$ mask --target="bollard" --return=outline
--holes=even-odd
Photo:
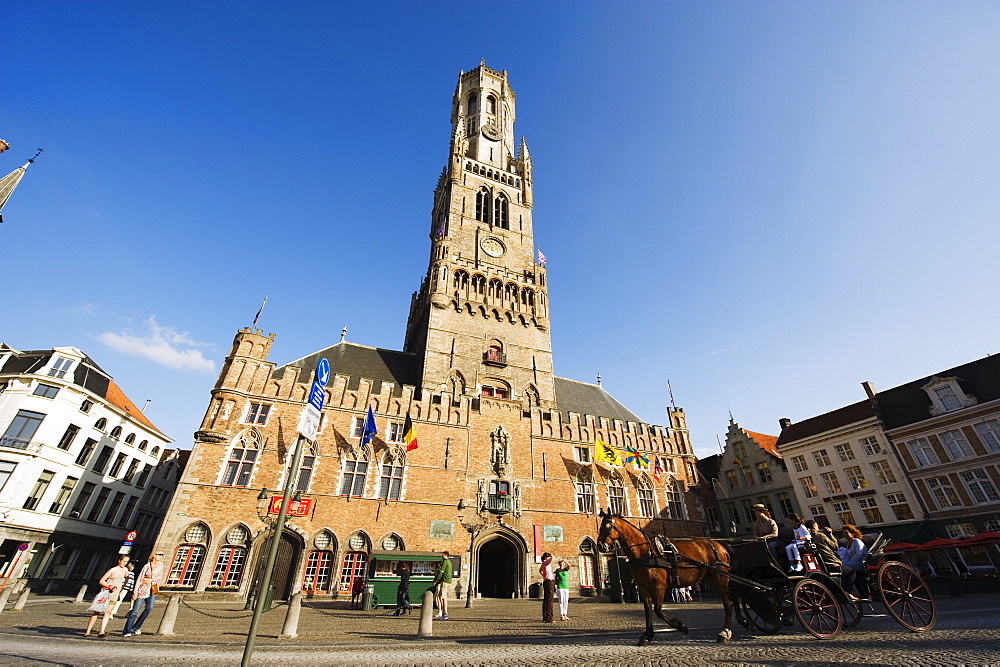
[[[13,589],[11,586],[6,586],[0,593],[0,612],[2,612],[11,594]]]
[[[181,600],[182,595],[172,595],[168,601],[167,606],[158,628],[157,635],[174,635],[174,627]]]
[[[80,603],[85,602],[88,590],[88,584],[83,584],[80,589],[75,599],[75,603]]]
[[[417,637],[424,638],[433,636],[433,632],[432,628],[433,624],[434,607],[434,594],[433,589],[429,589],[421,596],[421,605],[419,625]]]
[[[279,639],[293,639],[297,637],[297,627],[299,620],[301,609],[302,593],[295,593],[289,602],[282,630]]]
[[[28,598],[30,593],[30,589],[26,586],[22,588],[14,605],[12,608],[12,611],[19,611],[23,610]]]

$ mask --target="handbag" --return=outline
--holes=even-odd
[[[100,613],[106,611],[111,595],[111,590],[104,588],[95,597],[92,603],[88,608],[88,611]]]
[[[155,582],[151,582],[150,589],[150,595],[154,596],[158,594],[159,592],[159,588],[158,583],[154,581]]]

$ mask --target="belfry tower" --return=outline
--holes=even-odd
[[[483,63],[473,71],[460,73],[452,104],[450,159],[436,187],[430,228],[431,248],[428,271],[418,292],[413,295],[404,349],[423,356],[421,386],[424,391],[462,396],[483,394],[522,402],[525,408],[555,406],[545,267],[536,262],[532,226],[532,167],[525,140],[515,149],[515,96],[504,72],[493,71]]]

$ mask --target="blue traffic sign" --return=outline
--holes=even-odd
[[[322,385],[318,381],[314,381],[311,386],[308,403],[317,409],[315,410],[322,410],[325,400],[325,391]]]
[[[325,358],[320,358],[315,369],[315,381],[324,386],[327,386],[330,375],[330,366],[328,360]]]

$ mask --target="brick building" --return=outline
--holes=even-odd
[[[515,99],[506,74],[481,66],[460,75],[451,108],[452,131],[449,161],[437,184],[429,227],[430,257],[426,274],[412,299],[402,352],[373,348],[344,341],[280,366],[268,359],[273,337],[251,328],[238,331],[212,394],[188,464],[158,542],[171,559],[168,587],[198,591],[219,589],[248,594],[268,529],[261,509],[280,495],[296,438],[296,427],[318,359],[326,358],[332,368],[320,430],[295,474],[303,502],[280,537],[278,563],[272,582],[279,598],[303,589],[323,594],[344,593],[375,550],[445,550],[462,557],[454,592],[464,591],[470,580],[476,594],[499,597],[522,596],[538,576],[534,562],[548,550],[574,563],[570,581],[586,593],[603,580],[603,564],[596,551],[597,509],[608,506],[670,535],[702,535],[706,531],[697,498],[695,464],[682,409],[671,409],[665,427],[644,423],[600,386],[558,377],[553,373],[546,269],[533,244],[531,159],[524,140],[514,144]],[[648,470],[631,463],[617,466],[594,462],[597,438],[621,450],[630,445],[650,458]],[[379,432],[366,446],[361,444],[362,424],[370,406]],[[407,415],[412,419],[419,447],[406,452],[402,429]]]

